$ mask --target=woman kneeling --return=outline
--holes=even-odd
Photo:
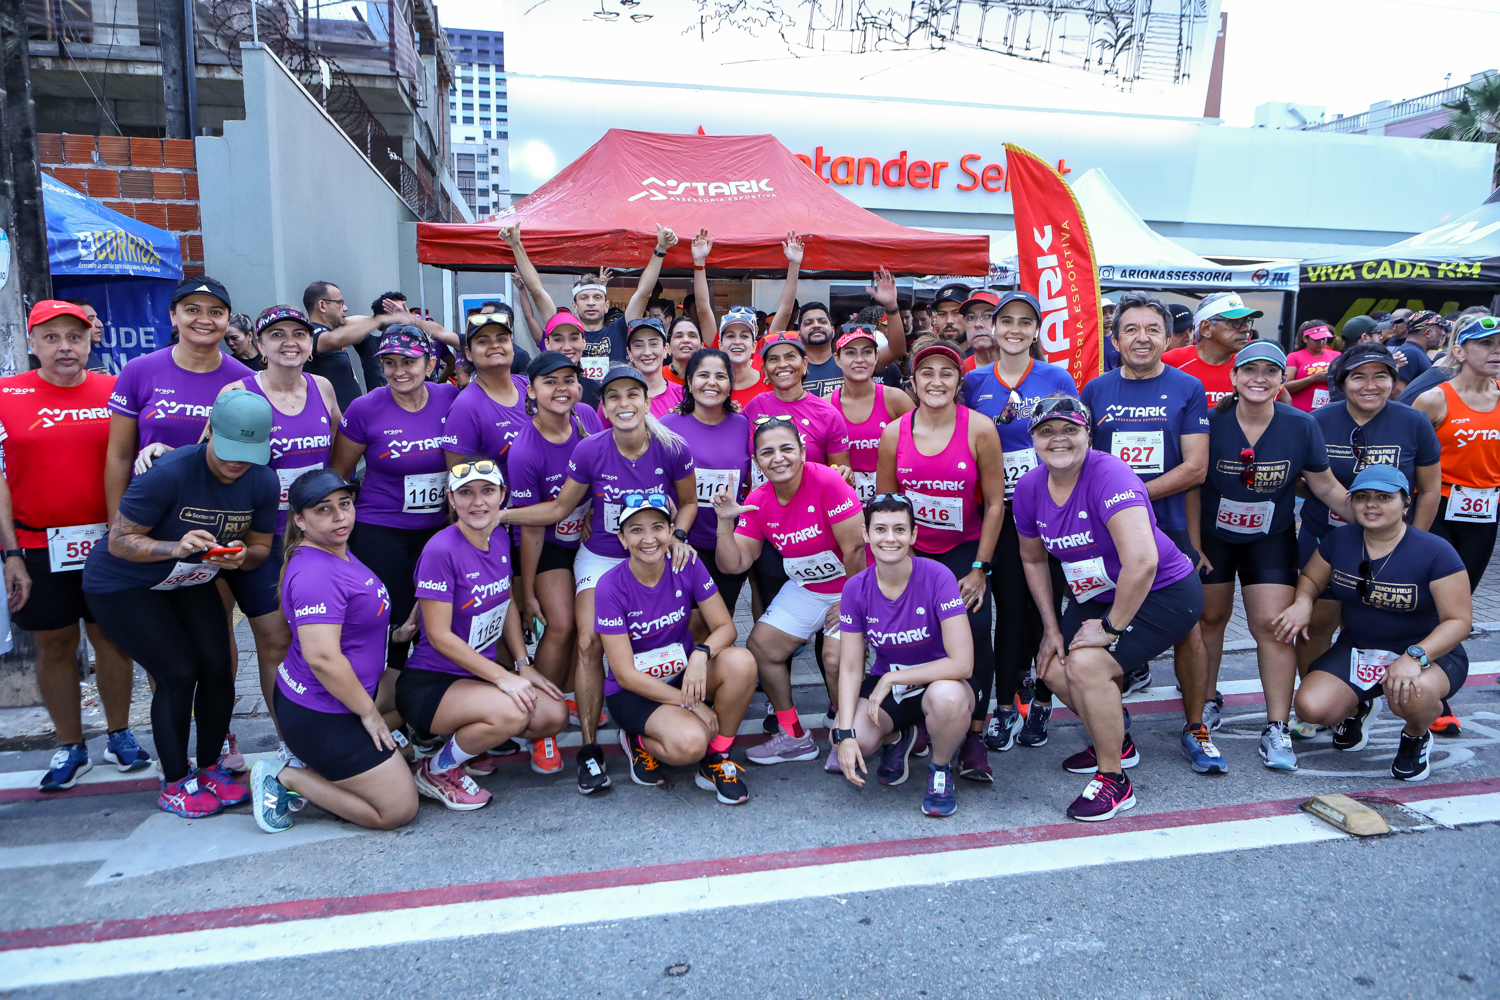
[[[917,531],[911,502],[901,493],[878,494],[865,509],[865,540],[874,554],[875,565],[854,575],[845,585],[840,610],[839,716],[832,737],[844,776],[858,787],[865,783],[855,771],[866,771],[864,756],[880,749],[881,761],[876,773],[881,784],[898,786],[908,778],[908,763],[919,725],[925,722],[932,744],[923,814],[945,818],[956,813],[952,760],[968,730],[975,697],[967,681],[973,670],[974,650],[964,602],[954,573],[937,560],[911,558]],[[875,650],[874,668],[865,676],[866,645]]]

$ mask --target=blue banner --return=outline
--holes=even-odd
[[[113,210],[65,185],[44,172],[42,179],[49,262],[51,275],[122,275],[177,280],[182,277],[180,244],[175,234],[140,222]]]
[[[95,361],[102,361],[111,373],[118,374],[125,361],[170,345],[173,330],[170,318],[171,298],[177,284],[176,280],[121,276],[75,277],[53,274],[54,297],[66,300],[86,300],[94,307],[104,325],[100,344],[94,347]]]

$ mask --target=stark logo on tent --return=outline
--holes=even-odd
[[[714,182],[669,180],[663,181],[654,177],[649,177],[641,182],[645,189],[626,200],[633,202],[646,196],[653,201],[684,197],[708,200],[747,195],[774,194],[769,178],[758,180],[718,181]]]

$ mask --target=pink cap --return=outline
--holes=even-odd
[[[562,326],[573,326],[584,332],[581,319],[574,314],[566,310],[560,310],[546,323],[544,331],[544,341],[556,329]]]
[[[917,352],[912,362],[913,373],[924,359],[933,355],[939,354],[950,360],[962,373],[963,360],[958,351],[948,343],[938,342],[926,346]]]
[[[1333,337],[1333,332],[1328,326],[1316,326],[1303,331],[1302,336],[1307,339],[1323,340]]]

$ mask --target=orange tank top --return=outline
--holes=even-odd
[[[1447,400],[1447,417],[1436,430],[1441,449],[1442,496],[1449,496],[1451,484],[1482,489],[1500,487],[1500,404],[1488,412],[1475,411],[1467,405],[1449,381],[1441,384]]]

